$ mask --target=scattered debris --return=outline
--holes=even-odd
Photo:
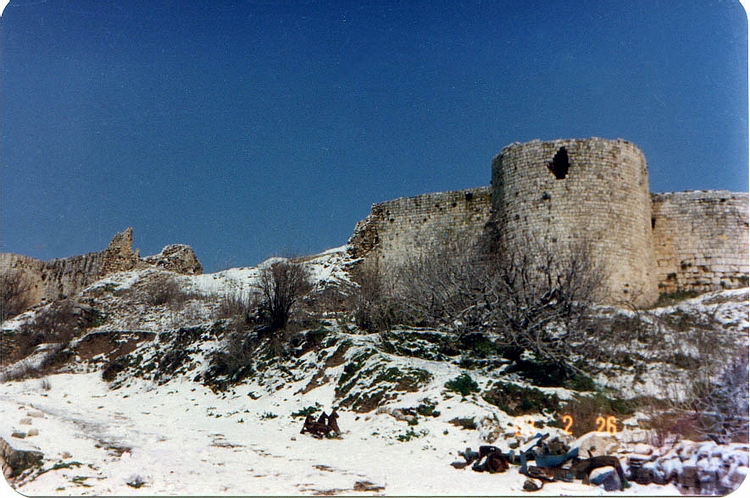
[[[528,477],[523,486],[524,491],[536,491],[542,488],[545,482],[582,480],[584,484],[602,485],[607,490],[622,490],[629,486],[620,461],[617,457],[608,455],[594,456],[580,460],[578,447],[571,448],[557,437],[548,441],[549,435],[537,433],[532,439],[534,443],[527,449],[516,455],[513,450],[505,453],[495,446],[480,446],[478,453],[470,448],[459,452],[466,462],[454,462],[450,464],[455,468],[462,469],[473,463],[472,470],[479,472],[499,473],[507,471],[511,464],[520,464],[519,473]],[[602,472],[593,477],[594,470],[611,467],[612,472]],[[528,465],[528,461],[534,461],[535,465]],[[535,480],[542,483],[537,485]]]

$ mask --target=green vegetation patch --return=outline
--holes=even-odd
[[[496,406],[511,416],[515,416],[540,413],[543,411],[557,411],[560,405],[560,400],[556,394],[549,395],[536,388],[527,388],[510,383],[496,382],[491,389],[483,393],[483,398],[488,402]]]
[[[394,392],[415,392],[431,380],[432,376],[428,371],[418,368],[389,366],[383,356],[370,360],[378,352],[374,349],[366,349],[356,353],[346,364],[336,386],[335,393],[336,398],[341,399],[341,406],[349,407],[355,411],[362,413],[370,411],[376,408],[386,400],[395,398]]]
[[[448,335],[432,331],[408,330],[395,330],[390,332],[384,340],[384,350],[402,356],[418,358],[433,361],[447,361],[449,356],[455,356],[461,353],[456,346],[455,338]]]
[[[445,383],[445,387],[449,390],[457,393],[463,396],[467,396],[474,392],[480,392],[479,386],[468,374],[464,373],[454,379]]]
[[[676,292],[668,293],[664,293],[660,294],[658,300],[652,307],[655,308],[670,306],[681,302],[690,299],[697,297],[700,293],[696,291],[678,291]]]
[[[305,418],[309,415],[313,415],[321,410],[320,405],[316,403],[316,406],[308,406],[301,409],[291,414],[291,418]]]

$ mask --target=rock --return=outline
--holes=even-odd
[[[131,226],[124,231],[116,234],[111,241],[104,253],[104,258],[100,272],[103,277],[109,274],[135,269],[140,258],[134,253],[132,248],[133,240],[133,230]]]
[[[597,432],[590,432],[579,438],[576,442],[571,445],[574,447],[578,446],[581,458],[586,458],[590,455],[595,456],[614,455],[620,448],[619,442],[614,436],[607,433]],[[636,447],[636,453],[642,454]]]
[[[526,491],[537,491],[541,489],[541,486],[537,485],[534,481],[530,479],[526,479],[524,482],[523,486],[523,490]]]
[[[384,486],[377,485],[371,482],[367,481],[357,481],[354,485],[353,490],[356,492],[362,492],[366,491],[373,492],[379,492],[385,490]]]
[[[0,438],[0,460],[2,463],[4,473],[8,473],[11,477],[15,477],[19,475],[25,470],[33,466],[43,459],[43,452],[32,450],[23,450],[17,449],[10,445],[2,438]]]
[[[194,252],[190,246],[182,244],[174,244],[164,247],[159,254],[147,257],[143,260],[148,264],[166,270],[186,275],[199,275],[203,273],[203,269]]]
[[[622,483],[615,469],[611,467],[606,467],[602,468],[596,469],[591,473],[589,480],[591,484],[603,487],[606,491],[618,491],[622,490]]]
[[[39,431],[37,428],[33,428],[29,430],[27,434],[28,437],[38,436],[39,435]]]
[[[644,443],[639,443],[635,446],[634,450],[634,453],[641,455],[643,455],[648,456],[652,454],[654,450],[651,446]]]

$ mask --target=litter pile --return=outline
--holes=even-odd
[[[502,473],[517,465],[519,473],[527,477],[523,487],[525,491],[538,491],[548,482],[572,482],[579,479],[584,484],[600,486],[607,491],[621,491],[630,487],[630,481],[644,486],[650,484],[664,485],[673,483],[682,491],[691,494],[727,494],[738,488],[747,476],[748,462],[748,445],[719,445],[713,442],[696,443],[681,441],[662,453],[654,452],[652,446],[642,453],[634,453],[626,456],[627,468],[626,473],[619,457],[612,455],[593,455],[589,449],[586,458],[579,454],[579,446],[571,447],[557,437],[551,439],[549,434],[538,433],[530,440],[534,442],[525,450],[504,452],[495,446],[480,446],[478,452],[468,448],[457,453],[466,461],[455,461],[450,464],[457,469],[464,469],[468,467],[477,472]]]
[[[579,458],[579,447],[571,448],[559,438],[549,439],[549,433],[545,434],[538,433],[532,438],[533,444],[525,450],[516,453],[512,450],[506,453],[494,446],[480,446],[478,453],[468,448],[459,454],[464,457],[465,462],[456,461],[451,464],[454,468],[462,469],[470,465],[473,471],[494,473],[507,471],[511,465],[520,465],[519,472],[529,478],[524,484],[523,490],[536,491],[542,488],[546,482],[582,480],[584,484],[602,485],[607,491],[626,489],[629,485],[618,457],[608,455]],[[529,465],[528,461],[534,461],[535,465]]]

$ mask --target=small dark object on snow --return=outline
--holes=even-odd
[[[465,461],[466,459],[467,464],[470,464],[479,459],[480,457],[479,453],[472,450],[470,449],[472,448],[467,447],[465,451],[461,453],[459,450],[459,455],[464,457]]]
[[[457,453],[464,458],[466,462],[456,461],[450,464],[457,469],[462,469],[473,463],[472,470],[479,472],[499,473],[504,472],[508,469],[512,460],[513,453],[504,453],[497,447],[488,445],[484,445],[479,447],[479,452],[473,451],[470,447],[463,451]]]
[[[310,415],[307,416],[300,432],[301,435],[307,432],[316,437],[328,436],[328,434],[333,433],[337,435],[341,433],[336,420],[339,416],[334,408],[329,416],[324,411],[320,416],[317,421]]]
[[[526,479],[524,482],[523,486],[523,490],[526,491],[537,491],[543,488],[544,482],[543,482],[539,485],[538,485],[531,479]]]
[[[339,416],[335,408],[333,409],[332,409],[331,413],[328,417],[328,426],[331,427],[332,431],[336,433],[337,434],[341,434],[341,430],[340,430],[338,425],[337,420]]]

